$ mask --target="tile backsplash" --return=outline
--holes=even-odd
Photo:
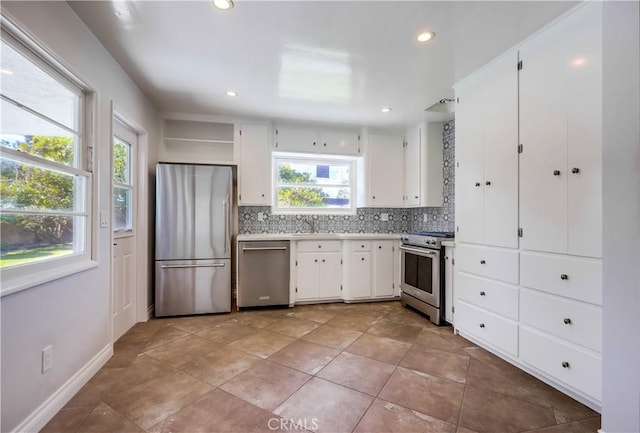
[[[455,128],[454,119],[444,123],[443,140],[444,149],[443,156],[443,207],[432,208],[359,208],[356,215],[325,215],[321,214],[305,215],[273,215],[269,206],[240,206],[238,226],[240,234],[273,233],[285,233],[308,232],[310,228],[306,221],[313,218],[316,232],[321,233],[399,233],[417,230],[444,231],[454,231],[454,210],[455,202],[454,197],[455,149],[454,136]],[[388,221],[382,221],[381,214],[388,214]],[[263,221],[258,221],[258,215],[261,211],[264,217]],[[428,217],[424,222],[424,215]]]

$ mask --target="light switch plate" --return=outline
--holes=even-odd
[[[100,211],[100,227],[103,228],[108,228],[109,226],[109,213],[110,212],[102,210],[104,211]]]
[[[380,220],[384,222],[389,221],[389,214],[387,213],[381,213],[380,216]]]

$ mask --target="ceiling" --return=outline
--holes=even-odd
[[[522,40],[571,7],[577,2],[501,1],[250,1],[236,0],[234,9],[219,11],[208,1],[126,1],[71,1],[70,5],[124,69],[161,111],[253,118],[284,119],[376,127],[405,127],[424,120],[441,120],[445,114],[424,112],[426,108],[441,99],[453,97],[453,84]],[[435,31],[436,37],[428,43],[417,43],[416,36],[423,30]],[[225,92],[235,90],[239,96],[229,97]],[[392,107],[391,111],[383,114],[382,107]]]

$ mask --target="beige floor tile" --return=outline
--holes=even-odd
[[[354,311],[347,314],[340,314],[327,322],[327,325],[356,331],[365,332],[378,320],[385,315],[375,311],[371,312],[359,311]]]
[[[287,317],[291,317],[308,320],[314,321],[320,323],[325,323],[338,315],[338,310],[333,310],[314,308],[316,306],[301,306],[301,308],[296,307],[292,309],[287,313]]]
[[[303,420],[317,433],[328,432],[332,433],[351,432],[373,401],[373,397],[339,385],[317,378],[313,378],[273,412],[273,413],[286,419]]]
[[[436,325],[431,322],[429,318],[411,309],[407,308],[403,311],[393,311],[388,313],[383,317],[387,320],[395,322],[413,326],[426,329],[435,329]]]
[[[304,340],[341,350],[343,350],[354,342],[358,338],[363,334],[359,331],[349,330],[341,328],[336,328],[328,325],[324,325],[320,327],[302,337]]]
[[[267,327],[268,330],[275,332],[294,338],[300,338],[320,326],[320,323],[308,320],[291,317],[285,317],[278,320],[278,321]]]
[[[175,367],[179,366],[202,356],[211,351],[215,348],[216,344],[204,338],[193,335],[175,340],[147,351],[143,353],[150,357]]]
[[[319,371],[335,358],[341,351],[329,347],[309,342],[298,340],[268,358],[271,361],[298,370],[311,375],[315,375]]]
[[[492,433],[497,431],[507,433],[520,432],[555,425],[555,418],[551,408],[542,406],[520,399],[513,398],[508,396],[477,388],[468,385],[465,390],[465,394],[459,421],[459,425],[481,433]]]
[[[230,347],[221,345],[211,352],[201,357],[196,358],[180,366],[179,369],[189,374],[214,386],[219,386],[252,367],[251,366],[261,359]]]
[[[213,390],[198,400],[185,407],[162,422],[160,426],[153,427],[160,433],[180,433],[247,432],[259,423],[271,416],[269,412],[250,404],[245,401],[220,390]]]
[[[78,429],[78,433],[144,433],[144,431],[128,419],[104,403],[100,403],[89,415]]]
[[[111,394],[105,401],[109,405],[144,429],[151,427],[208,392],[212,389],[210,385],[182,372],[176,371],[169,374],[149,380],[118,393]]]
[[[408,433],[412,432],[431,433],[456,433],[456,426],[418,412],[378,399],[376,399],[358,425],[354,432],[359,433]]]
[[[379,337],[365,333],[346,349],[347,352],[352,353],[383,362],[396,365],[399,363],[411,346],[412,344],[384,337]]]
[[[233,317],[233,321],[257,328],[265,328],[271,326],[285,316],[284,309],[283,312],[276,313],[269,311],[265,312],[261,311],[246,311],[238,313]]]
[[[94,407],[102,400],[109,395],[114,384],[125,370],[124,368],[110,368],[101,370],[85,384],[75,396],[65,405],[65,409],[83,407]]]
[[[229,344],[230,347],[240,350],[257,357],[265,359],[292,343],[296,340],[290,337],[266,330],[262,329],[257,329],[252,334],[237,340]]]
[[[471,385],[477,388],[485,389],[513,397],[518,398],[533,400],[531,394],[523,387],[505,375],[499,373],[494,369],[479,361],[473,357],[470,361],[467,377],[467,384]]]
[[[273,410],[311,378],[308,374],[264,360],[257,362],[249,369],[229,381],[219,388],[254,405],[267,410]]]
[[[196,333],[204,330],[209,327],[217,325],[230,319],[232,314],[226,313],[222,313],[220,314],[212,314],[193,316],[189,316],[167,319],[171,321],[170,323],[175,329],[179,329],[191,333]]]
[[[222,344],[228,344],[245,337],[252,335],[258,329],[236,322],[228,321],[206,328],[206,329],[195,334],[200,337]]]
[[[465,385],[445,379],[419,372],[398,367],[380,393],[379,398],[431,416],[452,424],[457,423]]]
[[[430,349],[434,349],[446,351],[467,356],[471,356],[463,350],[463,346],[456,340],[447,340],[447,334],[442,334],[429,329],[423,329],[418,335],[415,341],[415,343],[426,347]]]
[[[405,355],[399,365],[406,368],[419,371],[458,382],[465,383],[469,366],[469,356],[464,356],[444,351],[429,349],[422,345],[414,344]]]
[[[459,426],[458,425],[456,432],[457,433],[479,433],[474,431],[473,431],[469,429]]]
[[[324,368],[320,372],[317,376],[324,379],[376,397],[395,369],[394,365],[384,363],[379,361],[373,360],[354,354],[343,352]]]
[[[367,332],[369,334],[393,339],[409,343],[413,343],[422,329],[419,327],[391,321],[387,320],[380,320],[373,324]]]
[[[525,433],[590,433],[597,432],[597,430],[593,430],[578,422],[571,422],[548,427],[526,431]]]
[[[94,407],[89,406],[87,407],[81,407],[64,409],[57,413],[45,426],[39,433],[73,433],[77,432],[80,426],[89,415],[93,411]]]

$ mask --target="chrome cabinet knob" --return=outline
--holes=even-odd
[[[573,168],[572,169],[572,173],[574,174],[578,174],[580,171],[580,169],[575,167]]]
[[[569,318],[564,318],[563,320],[564,324],[568,325],[572,323],[572,320]]]
[[[479,326],[481,328],[485,328],[485,324],[484,323],[480,323]]]
[[[481,261],[480,259],[480,264],[486,264],[486,262],[483,258]]]
[[[484,291],[480,291],[480,296],[486,296],[486,293]]]
[[[362,256],[361,261],[364,261],[366,259],[363,257]]]
[[[569,362],[565,361],[563,361],[561,365],[562,365],[563,368],[569,368],[570,366]]]
[[[568,275],[566,274],[561,274],[560,278],[562,279],[560,280],[568,280]]]
[[[475,185],[476,187],[480,187],[478,186],[482,185],[478,182],[476,182]]]
[[[490,186],[491,184],[491,182],[490,181],[486,181],[485,184],[486,186]]]
[[[560,176],[560,171],[558,170],[554,170],[553,173],[554,176]]]

